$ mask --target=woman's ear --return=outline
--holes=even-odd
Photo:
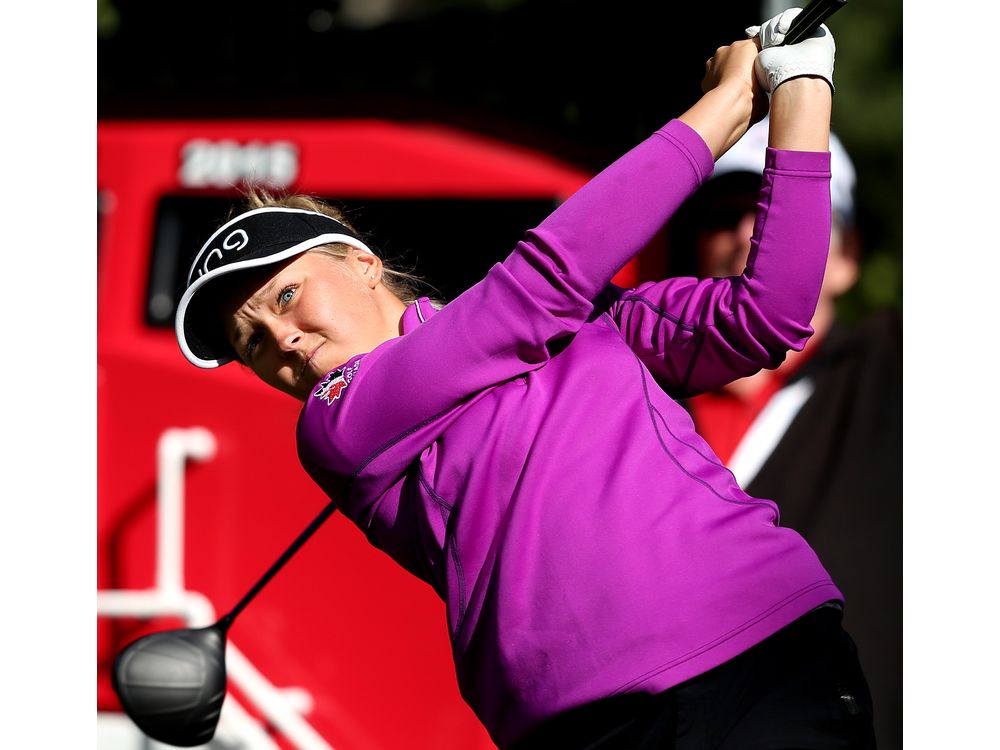
[[[377,256],[359,250],[355,250],[352,259],[352,266],[359,274],[366,285],[370,288],[375,288],[381,279],[382,275],[382,262]]]

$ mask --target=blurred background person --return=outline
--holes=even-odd
[[[863,241],[854,223],[855,169],[839,138],[831,135],[831,196],[833,215],[830,252],[821,294],[811,324],[816,331],[802,352],[789,352],[781,366],[733,382],[719,391],[695,396],[685,402],[698,430],[751,495],[777,501],[783,525],[799,531],[817,551],[846,597],[845,624],[854,634],[872,690],[879,747],[885,750],[902,747],[902,321],[895,309],[880,310],[856,323],[838,312],[837,301],[858,282]],[[714,175],[677,213],[666,229],[670,274],[721,277],[739,275],[746,266],[767,137],[767,120],[757,125],[717,163]]]

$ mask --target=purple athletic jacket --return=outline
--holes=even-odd
[[[794,530],[778,527],[775,503],[747,496],[696,431],[689,416],[653,379],[653,372],[677,395],[704,391],[781,362],[787,350],[803,348],[821,284],[830,232],[829,154],[768,150],[750,261],[743,276],[725,279],[674,278],[625,291],[609,286],[610,277],[644,246],[714,168],[710,151],[695,132],[676,119],[614,163],[558,208],[480,282],[438,312],[424,299],[406,308],[401,335],[331,372],[303,408],[298,427],[298,451],[304,467],[373,544],[433,587],[445,602],[460,691],[500,747],[508,745],[544,719],[578,705],[624,692],[664,690],[729,660],[823,602],[843,598],[811,549]]]

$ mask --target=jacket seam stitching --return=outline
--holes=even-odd
[[[693,332],[697,332],[698,328],[692,324],[682,322],[680,318],[666,311],[639,294],[625,294],[621,299],[622,302],[638,302],[646,306],[659,316],[668,319],[687,331]]]
[[[445,523],[446,544],[448,547],[456,569],[456,575],[458,580],[459,596],[459,607],[456,625],[456,635],[459,630],[464,619],[466,606],[464,573],[457,547],[457,543],[453,534],[448,534],[448,528],[453,518],[457,518],[457,514],[454,510],[454,505],[449,503],[435,491],[426,477],[422,464],[418,470],[418,479],[421,485],[427,492],[442,511],[442,519]],[[445,517],[444,508],[448,510],[448,517]]]
[[[695,349],[690,358],[690,362],[681,382],[681,388],[686,391],[689,390],[690,382],[693,376],[695,367],[706,339],[704,331],[698,334],[698,340],[696,344]]]
[[[377,448],[363,460],[352,474],[350,479],[355,479],[368,465],[382,454],[410,435],[442,417],[454,408],[453,404],[392,438]]]
[[[656,418],[658,417],[667,433],[677,442],[693,451],[703,459],[714,465],[724,469],[732,475],[731,471],[723,464],[706,456],[696,447],[677,437],[670,428],[666,420],[660,412],[652,403],[649,397],[648,385],[646,381],[646,374],[641,362],[636,358],[640,368],[640,375],[644,394],[654,431],[662,449],[682,473],[701,485],[722,501],[737,505],[750,505],[766,507],[774,510],[773,506],[763,500],[737,500],[725,497],[707,482],[692,474],[686,468],[668,448],[656,423]]]

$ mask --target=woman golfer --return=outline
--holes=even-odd
[[[442,308],[403,292],[383,262],[333,210],[302,196],[257,204],[216,231],[196,258],[176,317],[179,343],[192,363],[208,369],[238,359],[269,384],[303,401],[296,442],[304,468],[374,545],[433,587],[444,600],[460,690],[498,745],[504,748],[802,748],[867,747],[871,741],[870,700],[851,640],[840,627],[842,595],[800,535],[779,525],[775,503],[746,495],[698,434],[674,397],[704,391],[781,362],[788,349],[802,349],[820,287],[830,233],[829,137],[833,43],[825,26],[805,43],[757,51],[782,20],[776,16],[757,38],[720,48],[706,66],[705,93],[692,107],[608,167],[533,229],[482,281]],[[613,275],[648,242],[763,109],[770,90],[770,140],[750,259],[741,277],[718,279],[673,278],[627,290],[608,286]]]

